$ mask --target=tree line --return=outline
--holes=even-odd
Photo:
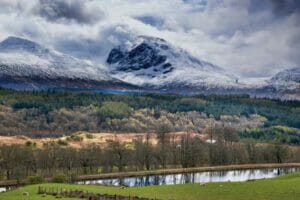
[[[78,149],[60,145],[56,143],[45,143],[42,148],[38,148],[34,145],[6,145],[0,146],[0,175],[1,179],[16,179],[20,180],[30,176],[52,177],[58,175],[64,174],[69,181],[74,180],[74,177],[85,174],[94,174],[108,172],[116,172],[146,170],[163,169],[184,167],[182,168],[219,165],[264,163],[300,162],[300,149],[287,146],[279,143],[265,144],[260,144],[256,143],[252,140],[248,140],[243,142],[238,142],[237,133],[229,127],[210,128],[205,131],[217,142],[213,143],[208,143],[196,137],[191,137],[189,133],[183,134],[179,140],[174,137],[170,134],[167,126],[161,125],[157,131],[158,137],[157,145],[150,142],[150,134],[147,135],[146,139],[140,138],[136,139],[133,143],[126,143],[115,140],[109,140],[104,146],[95,145],[91,145]]]

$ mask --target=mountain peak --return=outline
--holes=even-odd
[[[130,83],[145,86],[154,86],[154,88],[158,88],[163,87],[167,84],[186,84],[201,85],[205,84],[216,85],[224,85],[224,82],[231,86],[235,84],[235,76],[227,73],[222,68],[202,60],[195,58],[186,51],[169,43],[163,39],[154,37],[144,36],[138,36],[132,40],[127,41],[111,50],[106,61],[109,66],[109,72],[113,77],[124,80]],[[216,76],[218,80],[222,80],[222,84],[216,81]]]
[[[113,64],[118,63],[122,65],[122,66],[118,68],[119,70],[124,71],[135,71],[143,69],[147,69],[151,67],[155,67],[165,62],[167,58],[165,55],[160,55],[160,51],[154,48],[150,44],[143,41],[143,42],[136,44],[138,45],[134,45],[127,51],[122,51],[121,48],[114,48],[110,53],[108,57],[107,62],[109,64]]]
[[[10,36],[4,40],[0,43],[0,51],[2,50],[6,51],[13,50],[23,50],[32,52],[36,52],[42,49],[42,48],[39,44],[27,39],[22,38],[13,36]]]
[[[294,68],[285,70],[278,73],[273,77],[272,78],[271,80],[274,81],[282,81],[286,82],[291,81],[295,82],[300,83],[300,67],[296,67]]]
[[[8,37],[4,40],[3,39],[2,43],[8,43],[15,44],[27,42],[35,43],[27,39],[19,37],[14,36],[10,36]]]

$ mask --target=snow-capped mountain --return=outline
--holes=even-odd
[[[114,77],[125,81],[129,83],[165,92],[170,92],[188,94],[248,94],[252,96],[287,99],[300,99],[299,90],[299,68],[294,69],[281,72],[270,78],[264,78],[244,79],[226,71],[220,67],[205,61],[195,58],[181,48],[175,47],[168,43],[163,39],[143,36],[140,36],[131,41],[128,41],[112,49],[109,54],[106,62],[109,66],[109,74]]]
[[[300,66],[296,68],[288,69],[280,72],[275,75],[270,79],[266,82],[271,86],[276,89],[276,93],[280,96],[282,96],[279,98],[290,99],[296,99],[300,100]]]
[[[132,87],[128,84],[113,78],[100,69],[84,61],[45,47],[29,40],[16,37],[9,37],[0,43],[0,86],[18,89],[41,89],[62,87],[83,88],[93,88],[106,89],[121,88]]]
[[[294,68],[282,71],[278,73],[274,76],[271,78],[270,83],[278,87],[283,87],[285,90],[285,88],[294,89],[295,86],[297,86],[297,84],[300,84],[300,67],[296,68]]]
[[[163,93],[198,94],[248,94],[254,97],[262,97],[286,99],[296,99],[300,100],[300,67],[280,72],[269,78],[260,78],[244,79],[226,71],[220,67],[192,56],[184,50],[170,44],[163,39],[143,36],[139,36],[133,40],[129,40],[111,50],[106,60],[108,68],[107,72],[87,62],[43,46],[32,41],[15,37],[10,37],[0,43],[0,86],[20,90],[38,90],[52,88],[69,88],[92,89],[115,90],[133,90]]]
[[[184,49],[177,48],[169,44],[164,39],[143,36],[139,36],[133,41],[128,41],[124,44],[112,49],[108,56],[107,61],[109,65],[109,74],[114,77],[136,85],[158,89],[167,89],[169,90],[173,88],[194,86],[192,87],[225,87],[229,88],[235,86],[237,83],[237,77],[228,73],[220,67],[193,57],[183,50]]]

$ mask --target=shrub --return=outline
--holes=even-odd
[[[31,141],[26,141],[25,144],[26,147],[36,147],[36,143]]]
[[[26,141],[25,144],[25,146],[30,147],[32,144],[32,142],[30,141]]]
[[[93,139],[94,138],[93,134],[89,133],[87,133],[85,134],[88,139]]]
[[[75,133],[73,134],[69,137],[73,140],[78,141],[82,141],[83,139],[79,134]]]
[[[43,178],[39,176],[29,176],[27,179],[27,183],[30,184],[38,184],[43,182]]]
[[[51,181],[53,183],[66,183],[66,179],[67,180],[65,175],[57,175],[53,177]]]
[[[68,141],[59,139],[57,142],[57,144],[61,145],[62,146],[67,146],[68,145]]]

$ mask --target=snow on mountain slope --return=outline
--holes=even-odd
[[[296,68],[294,68],[282,71],[278,73],[269,80],[269,83],[273,85],[278,89],[291,89],[289,90],[300,88],[300,67]]]
[[[112,80],[112,78],[104,72],[97,68],[83,61],[48,48],[43,47],[38,44],[28,40],[14,37],[10,37],[0,43],[0,61],[1,69],[0,74],[21,75],[31,76],[36,75],[50,77],[63,77],[74,78],[91,79],[100,81],[105,80]]]
[[[106,61],[109,67],[108,73],[114,77],[136,85],[158,90],[162,92],[169,92],[189,94],[248,94],[254,97],[262,97],[288,99],[300,99],[299,88],[299,69],[286,70],[270,78],[239,78],[235,75],[227,72],[223,69],[213,64],[194,58],[185,51],[179,48],[172,46],[163,39],[143,36],[139,36],[132,41],[128,41],[117,47],[113,48],[110,52]]]
[[[253,78],[244,78],[240,80],[239,81],[240,87],[244,86],[244,88],[261,88],[271,86],[275,88],[277,89],[275,90],[291,90],[296,89],[300,87],[300,67],[296,68],[295,68],[284,70],[278,73],[271,77]]]
[[[123,82],[111,77],[107,73],[92,65],[91,65],[84,61],[45,47],[29,40],[15,37],[9,37],[0,43],[0,85],[13,88],[22,89],[37,89],[53,87],[84,87],[91,88],[116,87],[117,85],[121,86]],[[124,86],[128,86],[130,85],[124,82]]]
[[[37,90],[51,88],[73,88],[115,90],[139,90],[153,92],[168,92],[184,94],[248,94],[254,97],[262,97],[286,99],[296,99],[300,100],[300,67],[283,71],[270,78],[254,78],[242,79],[213,64],[194,58],[185,51],[171,45],[162,39],[144,36],[140,36],[132,41],[128,41],[121,45],[111,50],[107,58],[108,72],[105,72],[97,67],[87,62],[42,46],[34,42],[22,38],[10,37],[0,43],[0,86],[10,88],[21,90]]]
[[[228,73],[221,68],[210,63],[196,59],[183,50],[175,47],[169,44],[163,39],[143,36],[139,36],[133,41],[128,41],[124,44],[111,50],[106,62],[109,64],[109,72],[111,76],[125,81],[130,83],[153,88],[158,89],[179,85],[200,87],[232,87],[237,85],[237,77]]]
[[[288,69],[280,72],[275,75],[270,79],[267,81],[269,85],[271,85],[276,91],[278,95],[278,98],[283,99],[295,99],[300,100],[300,67],[295,67],[297,68]]]

